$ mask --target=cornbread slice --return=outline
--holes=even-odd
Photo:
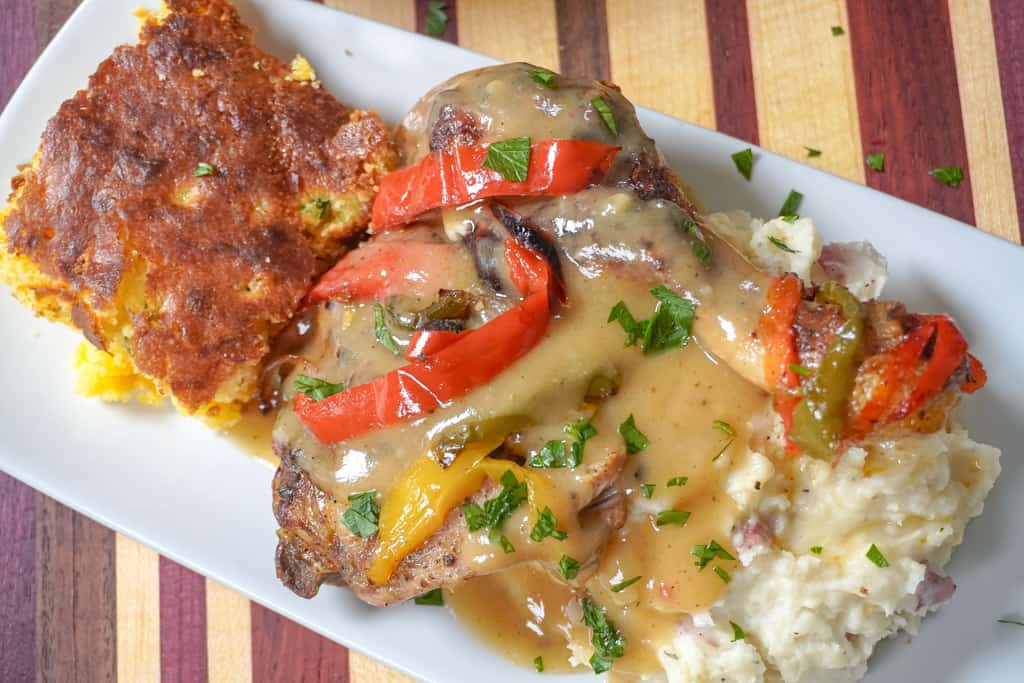
[[[144,16],[138,45],[120,47],[94,72],[87,87],[65,102],[47,125],[37,157],[13,179],[9,207],[0,214],[0,278],[37,314],[78,327],[94,348],[78,351],[79,387],[85,393],[119,401],[135,396],[149,403],[169,395],[182,412],[199,415],[220,426],[230,424],[251,397],[272,338],[289,321],[314,277],[343,252],[345,238],[366,228],[379,177],[395,166],[397,157],[384,123],[375,113],[349,109],[324,90],[305,58],[287,64],[252,46],[250,31],[227,0],[169,0],[161,12]]]

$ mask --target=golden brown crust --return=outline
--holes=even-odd
[[[75,322],[98,347],[105,347],[114,333],[109,322],[131,323],[130,352],[139,370],[165,384],[183,406],[193,409],[212,400],[219,386],[243,367],[256,365],[267,351],[267,339],[290,318],[321,264],[339,255],[341,238],[366,226],[377,180],[397,159],[382,121],[374,114],[349,110],[315,83],[290,80],[290,66],[251,46],[249,30],[226,0],[169,0],[170,15],[143,28],[138,46],[120,46],[96,71],[86,88],[64,103],[44,132],[39,163],[18,178],[17,206],[4,223],[10,251],[32,258],[44,273],[66,287],[75,300]],[[318,194],[345,200],[345,220],[312,222],[298,210],[304,198]],[[129,304],[124,290],[138,280],[143,283]],[[213,175],[194,176],[200,162],[214,166]]]

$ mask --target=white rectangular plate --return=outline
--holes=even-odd
[[[83,513],[333,639],[364,652],[423,680],[448,681],[510,681],[532,676],[479,646],[445,611],[408,605],[379,611],[362,605],[342,589],[327,588],[309,602],[281,587],[274,574],[275,523],[271,511],[271,469],[196,422],[170,413],[87,401],[74,395],[70,359],[77,334],[39,321],[7,295],[0,296],[0,374],[6,386],[0,397],[0,468]],[[1018,681],[1024,664],[1021,629],[995,623],[996,617],[1024,611],[1024,533],[1024,468],[1018,456],[1024,422],[1024,367],[1019,346],[1024,339],[1024,251],[951,219],[761,150],[753,183],[739,178],[728,156],[747,144],[650,111],[641,111],[641,121],[685,179],[712,209],[746,208],[757,214],[772,216],[791,187],[806,194],[802,212],[814,217],[828,240],[870,240],[888,257],[892,276],[887,294],[921,311],[953,311],[991,375],[987,389],[967,400],[962,416],[975,437],[1004,449],[1003,472],[982,518],[973,524],[950,569],[960,588],[953,602],[928,621],[911,648],[901,639],[877,655],[868,681]],[[429,87],[460,71],[489,64],[492,60],[462,49],[299,0],[254,0],[242,3],[244,17],[258,29],[257,43],[285,59],[300,51],[310,58],[327,87],[347,104],[376,109],[393,122]],[[32,156],[47,120],[119,43],[133,42],[138,23],[131,14],[140,0],[87,0],[40,58],[0,118],[0,177],[9,177]]]

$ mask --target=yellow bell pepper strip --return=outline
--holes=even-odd
[[[368,574],[369,579],[376,585],[385,585],[402,559],[442,527],[449,512],[481,487],[488,473],[480,465],[481,461],[503,442],[504,435],[466,446],[448,467],[443,467],[431,457],[420,457],[409,466],[384,498],[379,520],[378,540]]]
[[[816,298],[819,303],[838,305],[844,320],[831,347],[824,356],[816,373],[803,382],[803,399],[795,408],[790,436],[794,442],[810,455],[822,459],[832,460],[844,430],[847,403],[854,381],[858,353],[863,339],[864,319],[861,304],[847,289],[837,282],[830,281],[823,284]]]
[[[557,496],[553,484],[543,475],[508,461],[486,458],[504,441],[504,434],[466,445],[448,467],[443,467],[429,455],[419,458],[408,467],[384,498],[380,511],[378,539],[368,573],[369,579],[376,585],[385,585],[401,561],[442,527],[449,513],[467,498],[478,491],[487,477],[498,483],[504,473],[511,470],[518,480],[528,482],[528,501],[532,509],[555,508],[560,519],[574,524],[576,515],[570,514],[557,502],[565,496]]]

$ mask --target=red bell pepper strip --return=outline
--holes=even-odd
[[[961,385],[961,389],[966,393],[973,393],[983,387],[987,381],[987,374],[981,362],[972,354],[968,353],[968,357],[969,367],[967,380]]]
[[[765,349],[765,373],[768,387],[773,392],[775,409],[783,421],[787,452],[794,453],[800,450],[789,438],[795,407],[801,398],[793,393],[800,383],[799,377],[790,367],[799,363],[794,324],[802,293],[802,286],[798,277],[790,273],[775,278],[767,294],[767,303],[758,323],[758,336]]]
[[[925,346],[934,333],[934,326],[925,321],[909,332],[899,344],[888,354],[880,376],[860,411],[852,419],[846,435],[846,441],[854,441],[864,438],[877,426],[884,423],[893,410],[910,376],[915,372],[921,355]]]
[[[451,344],[467,332],[463,331],[459,332],[448,330],[418,330],[411,337],[406,354],[406,358],[411,361],[423,360]]]
[[[488,145],[459,146],[449,150],[433,152],[418,163],[391,173],[383,177],[373,208],[373,228],[379,232],[407,223],[431,209],[460,205],[483,197],[571,194],[600,181],[608,170],[620,147],[589,141],[556,139],[537,142],[532,145],[526,180],[522,182],[508,180],[498,172],[483,166],[488,150]]]
[[[340,300],[351,302],[382,300],[417,289],[434,294],[445,285],[448,272],[447,266],[459,253],[461,247],[457,244],[405,241],[376,241],[351,251],[326,273],[306,295],[304,305],[312,305],[328,300]]]
[[[902,419],[915,411],[943,388],[950,377],[960,366],[964,359],[968,346],[966,341],[952,320],[944,315],[923,316],[934,331],[934,343],[932,352],[921,372],[910,395],[894,412],[893,419]]]
[[[551,269],[545,260],[510,239],[505,242],[505,256],[513,281],[525,296],[519,304],[479,328],[467,332],[426,359],[403,366],[368,383],[353,387],[317,402],[301,393],[296,396],[295,413],[307,428],[323,443],[333,443],[358,436],[367,432],[423,415],[443,406],[491,380],[536,346],[546,333],[549,321],[552,280]]]

